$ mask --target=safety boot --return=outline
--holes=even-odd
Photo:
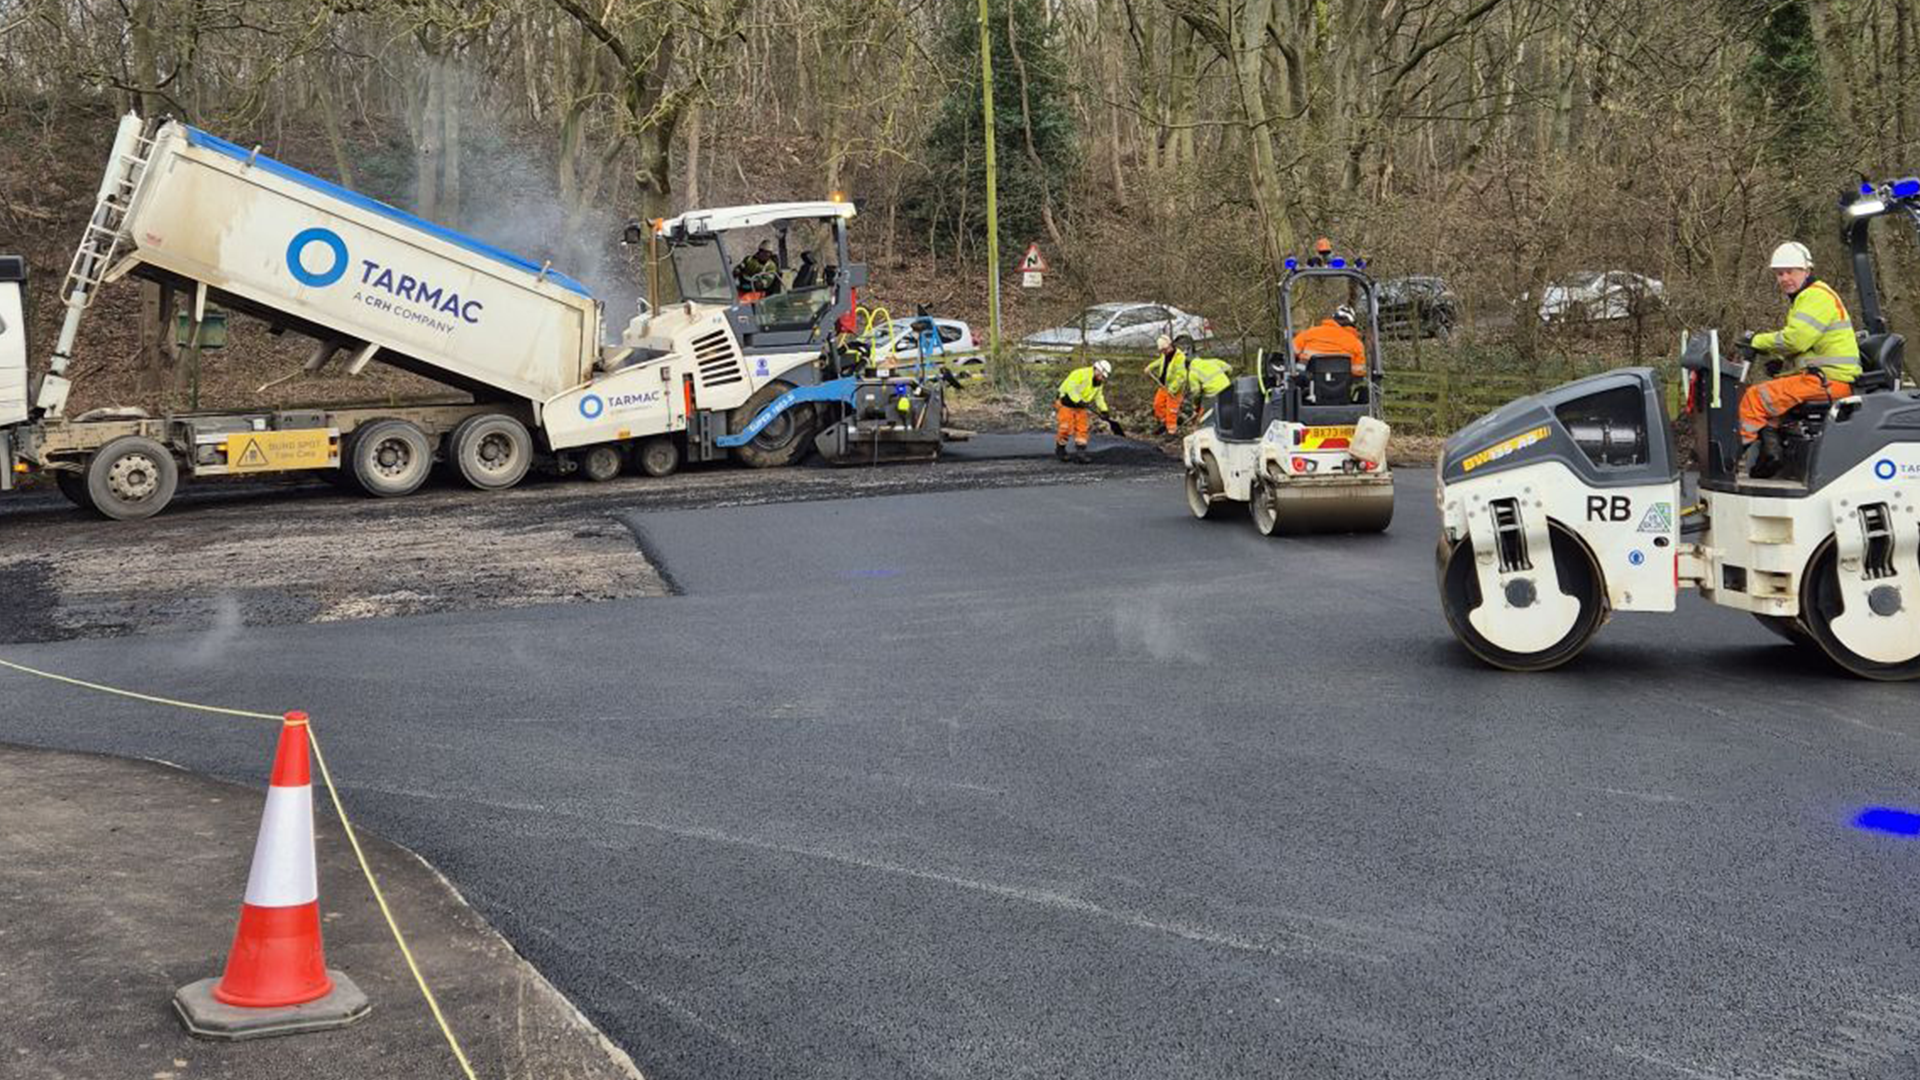
[[[1778,474],[1783,466],[1783,449],[1780,434],[1776,428],[1769,426],[1761,430],[1758,441],[1759,445],[1758,455],[1750,471],[1750,477],[1756,479],[1768,479]]]
[[[1068,452],[1066,444],[1062,443],[1057,443],[1054,450],[1054,455],[1057,460],[1064,461],[1068,460]]]
[[[1083,447],[1076,450],[1073,456],[1074,462],[1084,465],[1092,463],[1092,458],[1089,452]]]

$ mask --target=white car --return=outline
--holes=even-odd
[[[1168,305],[1135,302],[1097,304],[1085,310],[1072,324],[1030,334],[1021,341],[1022,358],[1043,361],[1083,345],[1090,350],[1151,350],[1161,334],[1177,339],[1185,337],[1197,342],[1213,337],[1214,331],[1211,321]]]
[[[1550,284],[1544,289],[1537,313],[1542,322],[1569,321],[1602,321],[1628,318],[1655,309],[1663,299],[1665,285],[1657,279],[1625,271],[1582,271],[1567,276]]]
[[[969,324],[960,320],[929,317],[893,319],[872,337],[879,342],[873,353],[875,366],[884,371],[909,369],[920,362],[924,353],[927,359],[947,368],[984,368],[984,360]]]

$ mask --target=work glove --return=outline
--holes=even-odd
[[[1069,408],[1078,408],[1079,406],[1069,400],[1066,396],[1062,395],[1057,399],[1057,403],[1060,407]]]

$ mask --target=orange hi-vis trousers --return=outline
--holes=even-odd
[[[1163,423],[1166,433],[1170,435],[1177,433],[1178,415],[1184,396],[1171,393],[1163,386],[1156,389],[1153,401],[1153,415]]]
[[[1088,445],[1090,425],[1090,408],[1071,408],[1061,404],[1057,409],[1057,421],[1056,446],[1065,446],[1071,438],[1078,448],[1084,449]]]
[[[1747,387],[1738,406],[1741,438],[1744,446],[1757,440],[1762,430],[1799,405],[1811,402],[1827,402],[1850,395],[1851,384],[1825,380],[1811,371],[1804,371],[1775,378]]]

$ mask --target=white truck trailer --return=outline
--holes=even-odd
[[[617,345],[603,345],[603,304],[571,278],[175,121],[144,121],[131,114],[121,119],[93,215],[64,282],[65,316],[48,370],[28,397],[24,264],[0,260],[0,490],[33,471],[49,474],[69,497],[115,519],[143,518],[165,508],[181,478],[325,469],[376,496],[407,495],[424,482],[435,459],[449,461],[467,482],[482,489],[511,487],[540,456],[603,479],[629,460],[660,476],[686,458],[702,461],[730,453],[752,465],[785,464],[803,455],[830,397],[803,393],[833,375],[823,340],[865,270],[845,274],[820,310],[818,331],[744,349],[737,304],[690,299],[637,317]],[[82,315],[101,287],[129,275],[158,281],[186,295],[196,338],[210,303],[312,339],[309,372],[340,358],[349,374],[377,361],[423,375],[456,391],[452,399],[399,406],[352,405],[151,415],[125,409],[68,416],[69,368]],[[846,204],[809,204],[831,219],[844,265]]]

